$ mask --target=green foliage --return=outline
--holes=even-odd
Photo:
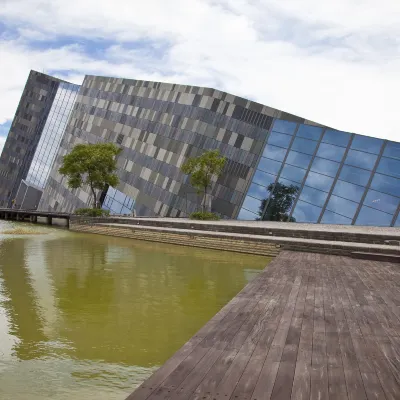
[[[275,185],[271,184],[266,188],[272,194],[269,199],[268,206],[267,204],[268,198],[267,199],[263,199],[260,205],[259,212],[260,220],[278,221],[291,222],[296,222],[295,218],[291,217],[289,219],[289,212],[291,209],[300,187],[293,185],[288,186],[278,182]],[[266,205],[267,205],[265,215],[262,214],[264,210]]]
[[[188,159],[181,168],[184,173],[190,175],[190,180],[193,187],[197,188],[199,193],[203,191],[204,195],[203,206],[203,212],[205,212],[207,191],[211,184],[213,177],[217,177],[221,175],[226,162],[226,158],[221,156],[218,150],[211,150],[203,153],[201,156]]]
[[[216,214],[209,212],[195,212],[191,214],[190,215],[190,219],[199,220],[220,220],[220,217]]]
[[[110,212],[108,210],[104,210],[99,208],[82,208],[75,210],[75,212],[76,216],[77,215],[94,217],[109,216]]]
[[[115,172],[117,168],[116,163],[116,157],[122,150],[112,143],[100,143],[96,144],[77,144],[70,153],[64,157],[62,166],[59,170],[60,174],[67,176],[68,180],[68,186],[71,188],[79,188],[85,185],[89,185],[94,199],[94,208],[98,208],[97,195],[95,190],[105,190],[108,185],[113,187],[117,186],[119,181]]]

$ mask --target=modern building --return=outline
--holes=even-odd
[[[17,207],[33,209],[37,207],[60,144],[71,110],[80,87],[58,79],[35,71],[31,71],[9,132],[0,160],[0,206],[11,206],[14,202]]]
[[[390,226],[400,226],[399,208],[400,200],[400,143],[339,131],[269,107],[215,89],[156,82],[94,76],[86,76],[75,99],[70,102],[73,106],[60,143],[60,131],[50,126],[48,134],[57,149],[49,159],[43,179],[31,179],[25,171],[16,177],[13,187],[19,187],[22,179],[44,188],[39,205],[41,209],[69,212],[92,203],[90,191],[86,188],[72,190],[68,188],[66,179],[58,173],[63,158],[77,143],[114,142],[123,149],[117,159],[120,184],[101,195],[103,207],[116,214],[128,214],[134,209],[137,215],[183,217],[199,209],[202,200],[190,184],[189,179],[180,169],[187,158],[199,155],[207,149],[218,149],[227,160],[223,175],[213,184],[211,208],[224,218],[255,219],[301,222]],[[8,138],[0,163],[15,155],[9,152]],[[3,183],[0,171],[0,192],[8,193]]]

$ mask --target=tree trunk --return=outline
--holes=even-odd
[[[92,208],[99,208],[97,202],[97,196],[95,191],[92,185],[90,183],[90,187],[93,195],[94,201],[94,207]]]
[[[204,187],[204,197],[202,210],[204,214],[206,210],[207,192],[207,187]]]

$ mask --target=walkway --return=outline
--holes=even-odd
[[[337,256],[284,251],[176,353],[153,375],[128,397],[129,400],[190,399],[286,400],[325,399],[349,400],[368,399],[400,399],[400,267],[395,264],[369,261]]]

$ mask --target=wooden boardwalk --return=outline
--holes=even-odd
[[[400,265],[326,255],[285,251],[251,282],[155,373],[127,398],[131,400],[187,399],[194,400],[206,399],[281,400],[330,399],[345,400],[400,399]]]

